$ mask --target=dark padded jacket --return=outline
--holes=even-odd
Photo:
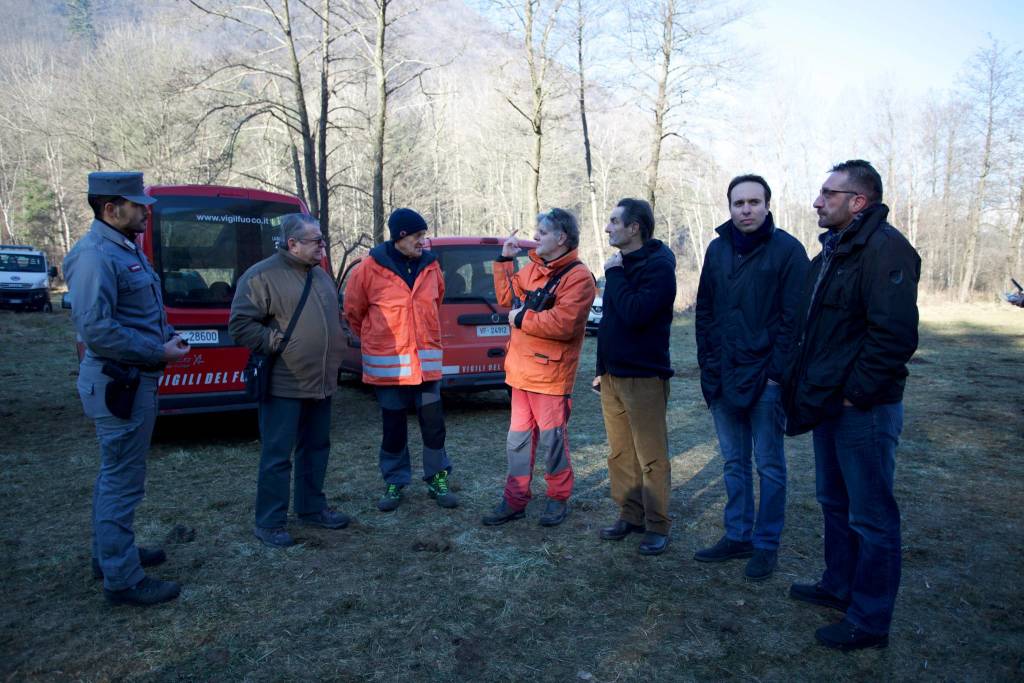
[[[702,392],[708,405],[717,400],[734,409],[747,409],[761,396],[769,378],[781,384],[794,342],[800,316],[799,308],[808,266],[806,251],[797,239],[773,225],[768,239],[738,260],[732,242],[732,221],[716,228],[719,235],[708,247],[697,293],[695,331]]]
[[[901,233],[885,221],[889,210],[884,204],[876,204],[863,211],[845,231],[815,292],[815,285],[824,262],[824,251],[813,259],[807,278],[802,312],[801,331],[786,377],[784,399],[788,417],[787,434],[796,435],[810,430],[825,419],[840,414],[844,398],[860,409],[901,401],[908,372],[906,367],[918,344],[917,286],[920,274],[920,257]],[[823,244],[831,234],[822,235]]]
[[[650,239],[641,248],[623,255],[623,265],[606,270],[606,283],[602,301],[603,311],[598,331],[597,364],[597,376],[607,373],[617,377],[659,377],[665,380],[674,374],[670,363],[669,340],[676,292],[675,269],[676,261],[673,252],[659,240]]]

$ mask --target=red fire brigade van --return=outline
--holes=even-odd
[[[292,196],[249,189],[205,185],[201,186],[150,186],[145,192],[158,200],[150,209],[146,231],[138,240],[161,279],[168,320],[192,348],[181,360],[167,366],[159,386],[158,397],[160,414],[237,410],[257,407],[246,400],[241,374],[250,354],[247,349],[237,346],[228,333],[227,325],[236,282],[247,268],[273,253],[279,217],[292,212],[309,213],[301,200]],[[79,357],[85,351],[79,343]]]
[[[438,256],[445,282],[445,295],[440,312],[443,351],[442,388],[449,391],[478,391],[505,388],[504,357],[509,338],[508,309],[497,304],[493,280],[493,261],[500,256],[503,240],[495,237],[435,237],[427,240],[426,248]],[[360,344],[343,317],[342,326],[346,337],[341,370],[361,375],[362,371]],[[520,240],[524,247],[516,261],[517,269],[527,263],[526,249],[534,248],[536,243]],[[339,289],[339,300],[343,301],[345,286],[357,260],[344,272]]]

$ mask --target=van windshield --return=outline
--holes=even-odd
[[[282,215],[298,212],[299,207],[295,204],[226,197],[169,196],[161,195],[153,206],[154,244],[154,260],[161,277],[165,304],[172,307],[223,308],[230,306],[238,278],[252,265],[273,253],[279,220]]]
[[[438,256],[439,262],[445,281],[445,302],[470,301],[483,299],[491,303],[496,303],[493,275],[494,260],[500,256],[501,249],[500,245],[462,246],[435,246],[431,251]],[[517,270],[528,262],[525,252],[515,260]]]
[[[7,272],[19,272],[40,273],[45,272],[45,265],[42,256],[38,255],[5,253],[0,253],[0,271]]]

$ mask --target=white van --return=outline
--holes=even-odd
[[[49,290],[49,278],[57,275],[56,267],[49,267],[44,253],[30,246],[16,245],[0,245],[0,308],[11,308],[17,310],[40,310],[46,312],[52,312]]]

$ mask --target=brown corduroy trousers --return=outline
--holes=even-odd
[[[668,535],[670,527],[668,508],[671,485],[671,474],[668,452],[666,414],[670,390],[668,380],[655,377],[620,377],[604,374],[601,378],[601,405],[610,448],[608,463],[612,499],[619,505],[621,519],[632,524],[645,526],[646,531]]]

